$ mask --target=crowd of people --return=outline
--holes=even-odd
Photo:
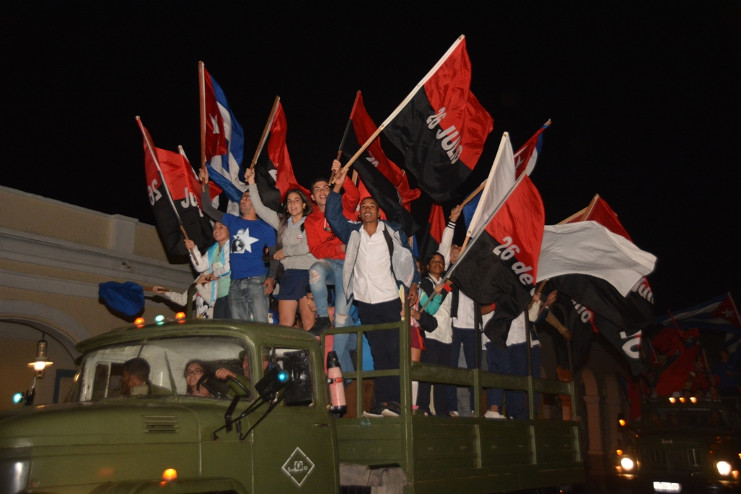
[[[384,220],[378,202],[372,197],[360,198],[360,192],[338,160],[333,161],[330,176],[312,181],[309,198],[300,188],[287,190],[278,213],[264,204],[252,169],[247,169],[244,177],[247,188],[239,202],[239,214],[224,213],[212,206],[208,192],[209,175],[205,166],[200,171],[203,211],[214,223],[214,243],[203,256],[189,239],[185,241],[196,271],[196,316],[204,318],[229,318],[273,323],[305,330],[318,337],[330,327],[397,322],[403,317],[405,299],[412,308],[412,360],[458,368],[461,349],[467,369],[480,366],[484,351],[489,369],[502,373],[520,375],[539,374],[538,341],[533,325],[550,303],[541,304],[537,293],[530,310],[506,325],[506,339],[492,341],[476,329],[484,327],[494,311],[494,306],[481,307],[441,276],[459,257],[462,247],[453,244],[455,226],[463,208],[459,206],[452,210],[437,251],[422,262],[414,258],[407,235],[397,224]],[[458,387],[426,383],[412,383],[416,407],[426,415],[459,416]],[[397,330],[366,331],[364,338],[370,348],[374,370],[398,369],[400,352]],[[398,377],[386,376],[374,378],[375,401],[363,414],[374,417],[397,416],[400,412],[400,390]],[[526,418],[529,414],[523,391],[488,390],[486,418]],[[343,370],[352,372],[356,338],[350,334],[335,334],[331,343]],[[194,369],[185,370],[190,392],[201,392],[190,385],[197,381],[196,371],[205,371],[203,363],[193,362]],[[154,291],[182,305],[188,303],[187,295],[155,287]],[[474,408],[474,395],[469,391],[465,415]],[[531,344],[532,357],[528,359],[527,341]]]

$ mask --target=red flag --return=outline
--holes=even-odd
[[[624,237],[629,240],[633,240],[631,238],[619,220],[618,216],[606,202],[600,197],[596,195],[583,218],[572,219],[570,222],[592,220],[601,224],[613,232]]]
[[[442,237],[443,232],[446,227],[446,218],[442,206],[437,204],[431,204],[430,211],[425,234],[419,242],[420,259],[425,260],[432,254],[438,250]]]
[[[386,135],[404,155],[405,167],[415,176],[420,187],[436,202],[443,203],[452,198],[455,190],[468,176],[478,161],[488,134],[493,130],[493,120],[470,90],[471,66],[466,49],[465,37],[461,36],[392,115],[381,125]]]
[[[430,210],[430,214],[428,220],[430,237],[439,245],[442,239],[442,235],[446,225],[446,219],[441,205],[437,204],[433,204]]]
[[[265,205],[277,210],[278,203],[284,199],[289,189],[298,189],[304,192],[308,198],[311,194],[308,190],[299,184],[295,176],[286,143],[287,127],[287,121],[281,103],[278,102],[273,120],[269,130],[269,136],[267,144],[267,153],[262,153],[258,161],[256,173],[256,182],[259,188],[261,199]],[[280,199],[270,197],[277,195],[271,192],[271,188],[279,191]]]
[[[700,348],[699,343],[692,347],[683,351],[680,356],[665,369],[661,373],[655,387],[657,396],[665,396],[670,395],[676,391],[681,391],[690,376],[690,372],[694,369],[697,354]]]

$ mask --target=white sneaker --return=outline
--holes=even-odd
[[[492,411],[490,410],[485,412],[485,418],[490,419],[505,419],[506,417],[501,414],[497,411]]]
[[[459,413],[456,411],[450,411],[449,414],[449,416],[454,417],[459,417]]]

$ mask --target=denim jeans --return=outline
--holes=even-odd
[[[230,287],[228,296],[229,300],[229,309],[232,318],[258,322],[268,323],[269,298],[264,292],[263,282],[267,279],[265,275],[239,279],[232,279],[230,283]]]
[[[492,373],[508,375],[512,375],[513,372],[510,353],[507,348],[503,348],[498,345],[491,342],[486,342],[486,348],[487,370]],[[503,398],[506,392],[507,412],[509,414],[511,406],[514,406],[515,396],[515,392],[512,390],[505,391],[499,388],[489,388],[486,392],[488,408],[496,404],[500,413],[504,416]]]
[[[349,327],[353,322],[349,315],[352,299],[348,302],[345,297],[342,278],[344,260],[336,259],[320,259],[311,266],[309,273],[310,288],[314,299],[319,317],[328,317],[328,285],[334,285],[335,289],[335,310],[334,327]],[[350,351],[356,349],[356,336],[351,334],[336,334],[334,337],[333,350],[337,353],[341,368],[346,371],[354,370]]]
[[[320,317],[328,317],[328,285],[334,285],[335,289],[335,327],[343,327],[353,325],[349,317],[349,308],[352,303],[352,299],[348,302],[345,297],[342,279],[344,260],[334,259],[320,259],[311,266],[309,273],[310,288],[317,308],[317,315]],[[338,315],[347,316],[342,317],[338,319]]]
[[[512,367],[512,374],[520,376],[528,376],[528,362],[527,343],[521,343],[507,347]],[[526,399],[527,395],[525,391],[513,391],[514,399],[511,407],[509,401],[507,404],[507,415],[517,419],[529,419],[529,410],[528,403]],[[531,348],[531,353],[532,375],[536,378],[540,377],[540,344]],[[533,398],[535,406],[534,414],[537,416],[537,407],[540,397],[540,393],[534,393]]]
[[[453,327],[453,333],[452,338],[450,367],[458,368],[460,348],[463,347],[463,351],[467,368],[472,370],[476,365],[476,347],[476,334],[474,329]],[[448,397],[448,407],[449,411],[458,411],[457,390],[457,386],[449,386],[447,391]],[[474,399],[473,388],[469,388],[470,411],[474,409]]]

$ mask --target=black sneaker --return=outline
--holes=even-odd
[[[331,327],[331,320],[327,317],[319,317],[316,321],[314,325],[309,331],[313,336],[320,337],[323,332]]]

